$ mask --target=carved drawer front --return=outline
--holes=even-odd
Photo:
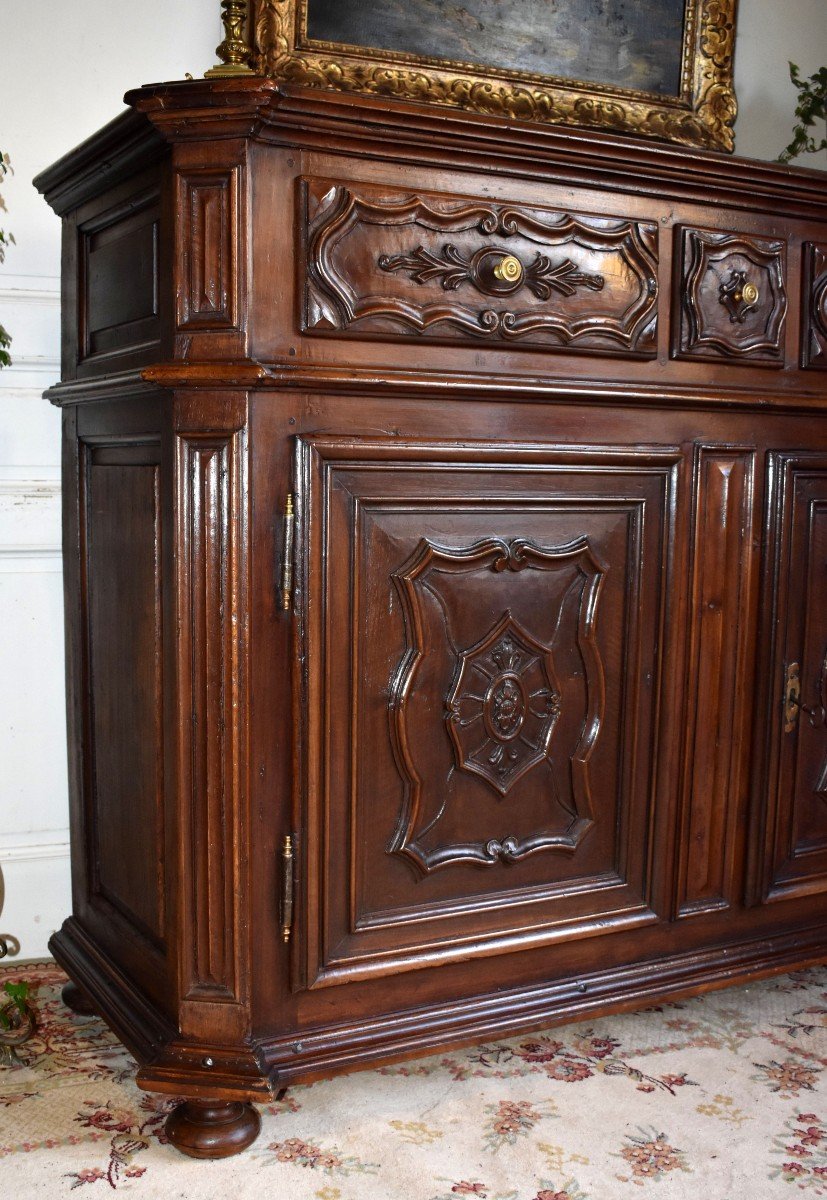
[[[827,244],[806,243],[804,255],[804,282],[802,366],[806,368],[827,369]]]
[[[376,443],[321,437],[302,442],[299,528],[306,573],[304,627],[307,670],[305,765],[305,920],[303,981],[311,986],[435,964],[471,953],[516,949],[569,937],[654,921],[646,850],[654,822],[659,693],[670,571],[668,530],[679,455],[672,449],[578,449]]]
[[[657,228],[654,223],[588,216],[460,197],[417,193],[312,179],[304,181],[304,208],[307,233],[304,328],[307,332],[502,342],[650,356],[656,353],[657,287]]]
[[[674,352],[676,357],[714,359],[731,362],[782,366],[784,355],[784,330],[787,308],[785,282],[786,260],[784,243],[755,237],[684,228],[680,230],[682,273],[673,312],[681,315],[674,331]]]
[[[759,896],[773,900],[827,890],[827,571],[827,454],[802,452],[772,454],[770,466],[773,559],[765,608],[774,617],[767,705],[770,744],[761,809],[767,813],[759,852]]]

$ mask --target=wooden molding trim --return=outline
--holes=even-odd
[[[248,676],[247,659],[248,615],[246,398],[210,393],[176,398],[174,415],[177,511],[176,537],[177,695],[179,718],[178,775],[181,897],[179,919],[181,1010],[181,1032],[196,1037],[205,1024],[223,1026],[227,1042],[247,1035],[249,1024],[247,809]]]

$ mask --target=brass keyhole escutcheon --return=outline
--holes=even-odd
[[[506,255],[498,262],[494,268],[494,276],[502,282],[513,283],[520,279],[523,273],[523,267],[521,261],[516,257],[512,255]]]

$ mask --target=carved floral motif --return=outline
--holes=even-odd
[[[410,254],[393,256],[381,255],[377,263],[383,271],[406,271],[414,282],[423,284],[436,279],[445,291],[454,290],[466,281],[474,284],[483,294],[494,295],[498,292],[515,291],[525,284],[534,295],[545,300],[555,291],[564,296],[574,295],[578,287],[585,287],[597,292],[603,289],[605,282],[603,275],[579,271],[571,259],[565,259],[553,265],[548,257],[538,252],[533,262],[526,266],[521,264],[520,272],[513,284],[503,287],[494,279],[486,278],[480,269],[482,255],[498,254],[484,248],[468,259],[451,243],[443,245],[441,253],[430,252],[421,245]]]
[[[460,768],[482,776],[502,795],[506,795],[519,778],[544,758],[560,708],[560,697],[552,682],[551,652],[517,624],[507,611],[498,623],[481,641],[461,654],[458,673],[447,703],[448,725]]]

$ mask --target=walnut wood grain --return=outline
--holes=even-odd
[[[657,225],[494,204],[458,197],[410,194],[361,186],[357,189],[325,180],[309,179],[304,183],[308,250],[305,328],[315,333],[336,331],[384,333],[397,329],[422,337],[470,337],[654,355],[656,351],[657,295]],[[509,256],[519,273],[512,280],[497,278],[496,265]]]
[[[752,549],[754,451],[750,447],[698,446],[694,466],[694,503],[690,629],[690,661],[683,825],[679,887],[678,916],[684,917],[727,907],[734,902],[738,821],[744,804],[745,748],[748,742],[740,699],[746,686],[748,624],[751,613],[750,585],[755,564]]]
[[[179,815],[180,851],[189,883],[182,899],[179,958],[182,1032],[194,1037],[218,1025],[228,1038],[241,1037],[248,1026],[248,915],[246,786],[247,642],[247,452],[245,399],[206,393],[178,400],[175,415],[175,455],[177,682],[179,717],[178,784],[184,801]]]
[[[681,231],[683,265],[680,286],[680,324],[676,326],[676,354],[689,358],[720,358],[734,362],[749,360],[782,367],[784,358],[783,338],[787,309],[785,244],[777,240],[718,233],[709,230],[685,229]],[[754,300],[747,290],[754,290]]]
[[[755,828],[756,852],[762,860],[761,893],[764,900],[777,901],[799,895],[822,894],[827,890],[827,726],[825,722],[825,660],[827,656],[827,621],[825,617],[825,584],[822,565],[827,559],[827,458],[823,451],[773,452],[769,460],[769,506],[772,534],[772,559],[767,563],[765,613],[774,612],[772,631],[766,642],[769,662],[765,703],[774,727],[774,737],[767,739],[765,769],[758,779],[763,819]],[[801,689],[788,723],[780,720],[777,714],[783,711],[787,668],[797,663]]]
[[[257,1138],[261,1125],[261,1118],[254,1106],[236,1101],[192,1099],[175,1108],[166,1119],[164,1128],[167,1139],[180,1153],[198,1159],[222,1159],[242,1152]]]
[[[802,366],[806,368],[827,369],[827,244],[810,242],[805,245],[804,257],[802,328]]]
[[[350,575],[329,574],[319,596],[307,589],[301,657],[306,663],[305,850],[306,978],[319,986],[398,972],[451,959],[450,937],[481,952],[496,943],[500,952],[571,936],[600,918],[601,926],[653,920],[650,874],[642,851],[654,801],[649,782],[655,756],[656,688],[664,660],[655,638],[668,604],[667,530],[679,456],[674,449],[559,446],[337,439],[316,436],[303,443],[302,558],[311,577],[323,578],[323,563],[342,553],[353,565]],[[513,665],[496,675],[494,653],[525,655],[538,715],[519,731],[521,754],[509,761],[509,741],[485,731],[468,743],[459,724],[483,717],[491,679],[521,678]],[[644,664],[653,690],[625,671],[629,659]],[[432,919],[440,913],[441,945],[433,947]],[[317,830],[328,829],[328,850],[320,856]],[[605,698],[623,694],[622,709]],[[312,516],[327,511],[324,529]]]
[[[238,298],[237,300],[239,237],[239,169],[235,167],[228,170],[190,169],[178,175],[178,202],[182,216],[181,269],[184,285],[177,296],[177,321],[179,330],[201,330],[213,328],[235,329],[237,322]]]
[[[253,78],[158,85],[129,94],[134,108],[39,179],[64,221],[63,379],[48,394],[63,410],[64,548],[73,912],[51,943],[58,959],[137,1058],[139,1086],[194,1102],[169,1122],[181,1143],[235,1150],[254,1132],[246,1104],[293,1082],[564,1020],[596,1017],[815,962],[827,954],[827,633],[821,568],[827,559],[827,434],[820,313],[826,207],[823,174],[407,103],[300,89]],[[284,608],[284,510],[290,493],[297,513],[292,591]],[[293,922],[285,943],[280,918],[285,837],[293,839]],[[781,693],[793,665],[801,682],[797,707]]]

